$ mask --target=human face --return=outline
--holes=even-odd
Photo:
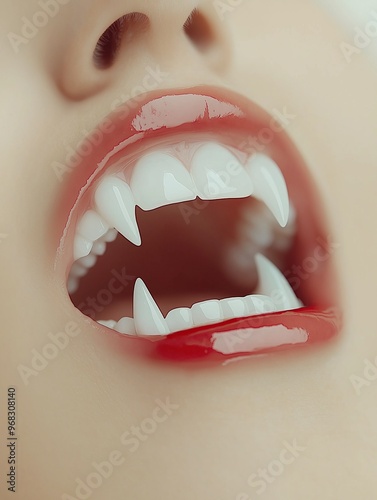
[[[0,228],[1,235],[3,316],[1,384],[17,387],[18,431],[22,438],[17,445],[17,494],[24,499],[23,489],[30,491],[29,498],[97,498],[248,499],[263,491],[265,498],[354,498],[357,490],[371,496],[373,481],[376,406],[372,397],[373,366],[377,352],[373,313],[376,272],[374,261],[375,237],[369,222],[375,212],[374,172],[377,113],[374,103],[377,74],[360,53],[348,60],[340,48],[348,36],[312,2],[246,1],[242,2],[115,0],[49,2],[24,0],[3,5],[0,24],[7,39],[2,51],[2,143],[0,151],[2,168]],[[124,112],[124,101],[142,106],[134,96],[142,92],[143,103],[162,95],[198,92],[204,85],[207,92],[241,101],[247,100],[264,127],[277,111],[287,110],[291,118],[272,143],[284,149],[291,140],[298,176],[308,173],[317,206],[305,210],[326,213],[322,231],[331,235],[331,262],[338,269],[344,325],[336,339],[315,347],[208,365],[192,359],[184,363],[144,355],[140,346],[130,348],[128,339],[96,325],[73,305],[86,300],[88,289],[71,303],[66,286],[65,251],[58,253],[78,178],[85,182],[85,173],[65,166],[67,155],[73,154],[88,131],[100,128],[106,140],[112,137],[112,111]],[[127,21],[125,40],[113,59],[110,50],[98,52],[95,64],[92,53],[100,36],[114,21],[134,11],[142,14]],[[124,269],[120,262],[104,269],[100,287]],[[199,230],[212,212],[209,205],[194,216]],[[51,360],[45,347],[54,340],[62,342]],[[231,224],[240,205],[233,213],[227,204],[223,220]],[[195,7],[200,9],[185,32],[183,27]],[[204,229],[200,251],[210,248]],[[318,285],[317,295],[325,296],[329,287]],[[289,188],[297,192],[302,187],[289,182]],[[294,264],[302,266],[307,255]],[[310,269],[294,271],[311,275]]]

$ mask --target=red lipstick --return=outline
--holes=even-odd
[[[105,120],[85,141],[76,154],[75,165],[67,165],[62,195],[57,208],[58,225],[54,220],[57,247],[56,274],[60,279],[67,279],[73,260],[72,246],[77,222],[92,201],[94,187],[104,175],[114,171],[124,158],[138,157],[143,151],[182,140],[190,141],[208,139],[221,141],[247,154],[263,152],[269,155],[280,167],[289,189],[290,199],[297,212],[297,230],[293,244],[293,250],[288,257],[283,270],[294,291],[305,306],[299,309],[231,319],[163,335],[149,336],[123,335],[93,322],[96,331],[100,330],[103,334],[120,336],[126,345],[136,343],[147,346],[163,359],[180,360],[209,356],[214,359],[232,358],[252,354],[263,354],[286,349],[294,349],[327,341],[335,336],[341,330],[341,316],[338,301],[337,281],[334,269],[334,251],[320,197],[303,159],[289,137],[286,129],[295,116],[285,108],[268,113],[244,97],[226,90],[201,87],[192,89],[149,94],[137,103],[131,101],[118,111],[109,115]],[[91,151],[85,157],[80,151]]]

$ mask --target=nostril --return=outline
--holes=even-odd
[[[101,69],[105,69],[111,66],[115,60],[117,54],[122,41],[124,26],[124,18],[123,16],[110,25],[100,37],[93,52],[93,61],[95,66]]]
[[[187,36],[192,42],[200,52],[206,52],[212,48],[216,41],[216,36],[206,18],[199,10],[195,9],[187,20],[184,26],[184,30]]]
[[[134,12],[119,18],[108,27],[102,34],[98,40],[93,53],[93,62],[95,66],[100,69],[106,69],[112,66],[115,61],[120,48],[124,41],[131,41],[142,32],[146,30],[149,25],[149,20],[143,13]]]

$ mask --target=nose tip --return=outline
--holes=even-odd
[[[84,20],[70,40],[60,72],[59,87],[67,98],[74,100],[82,100],[99,92],[123,79],[124,87],[133,77],[142,73],[141,68],[153,64],[185,71],[191,67],[194,72],[195,65],[207,64],[214,67],[216,56],[218,62],[226,51],[226,44],[222,43],[224,36],[224,26],[218,25],[218,20],[213,11],[211,1],[204,0],[199,9],[196,0],[164,1],[157,1],[138,0],[137,5],[141,7],[140,11],[124,12],[124,2],[114,3],[115,7],[112,12],[112,4],[104,4],[102,9],[87,13],[81,12],[80,18]]]

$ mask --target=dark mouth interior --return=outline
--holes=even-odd
[[[122,292],[113,297],[109,305],[102,304],[91,310],[93,319],[97,320],[112,319],[117,320],[124,316],[133,317],[132,306],[132,299],[135,280],[139,277],[143,279],[164,315],[172,309],[179,307],[191,307],[194,303],[206,300],[233,297],[242,297],[254,293],[257,283],[257,273],[252,265],[247,271],[247,277],[240,280],[231,271],[228,258],[229,248],[237,246],[240,220],[242,212],[246,209],[252,212],[264,214],[277,235],[283,231],[263,204],[252,198],[247,199],[204,201],[200,200],[163,207],[152,211],[145,212],[138,208],[137,215],[142,241],[141,247],[136,247],[119,234],[116,240],[108,245],[105,254],[99,258],[94,268],[90,270],[87,276],[81,279],[79,288],[72,298],[73,304],[85,314],[91,298],[99,297],[102,291],[108,289],[110,281],[117,273],[127,277]],[[256,248],[270,259],[282,270],[291,257],[289,250],[276,248],[275,241],[268,247]]]

